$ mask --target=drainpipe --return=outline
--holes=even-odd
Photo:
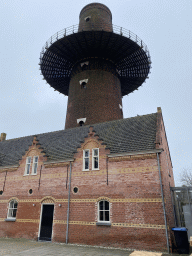
[[[165,225],[166,233],[167,247],[168,253],[170,252],[169,247],[169,240],[168,235],[167,222],[166,218],[165,205],[164,200],[163,189],[161,176],[160,165],[159,159],[159,155],[157,152],[157,160],[158,164],[159,176],[160,180],[161,192],[162,197],[163,209],[164,215]]]
[[[69,187],[68,198],[68,202],[67,217],[67,222],[66,237],[66,245],[68,242],[68,235],[69,221],[69,212],[70,200],[70,196],[71,182],[71,174],[72,168],[72,164],[70,161],[70,167],[69,182]]]

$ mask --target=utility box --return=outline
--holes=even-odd
[[[183,227],[176,227],[171,229],[174,231],[174,234],[177,247],[178,253],[184,254],[188,254],[189,252],[189,245],[187,232],[187,228]]]

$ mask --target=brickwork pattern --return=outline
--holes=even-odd
[[[70,206],[69,231],[69,242],[72,243],[120,247],[127,248],[142,248],[148,250],[166,250],[165,224],[164,220],[157,160],[153,154],[144,154],[142,157],[137,155],[131,157],[117,157],[111,158],[111,161],[107,161],[107,156],[110,152],[94,133],[91,127],[89,135],[74,156],[75,160],[72,164],[71,197]],[[20,162],[19,168],[15,171],[7,172],[7,177],[3,194],[0,198],[0,220],[1,224],[0,237],[21,237],[25,238],[36,239],[39,235],[41,208],[43,203],[50,203],[54,204],[53,228],[52,237],[53,241],[61,242],[65,242],[66,236],[67,204],[68,200],[69,176],[69,166],[65,165],[55,164],[54,166],[47,164],[46,169],[43,163],[46,158],[38,150],[38,146],[32,145]],[[173,224],[173,218],[171,210],[171,205],[167,180],[167,162],[163,162],[163,154],[162,152],[161,169],[164,186],[165,200],[170,242],[171,246],[171,237],[170,230]],[[111,226],[97,226],[98,216],[98,202],[101,200],[106,200],[110,202],[110,218]],[[24,176],[26,157],[38,153],[39,155],[39,162],[37,171],[37,175],[32,175]],[[17,217],[15,222],[6,222],[8,206],[11,198],[16,198],[18,201]],[[99,170],[92,170],[92,148],[99,148]],[[90,149],[90,167],[89,171],[83,171],[83,150]],[[0,172],[0,186],[3,187],[5,172]],[[73,187],[78,187],[78,193],[73,192]],[[29,189],[33,189],[33,193],[29,195]],[[162,137],[166,135],[162,128]],[[164,146],[166,150],[166,144],[164,143],[158,147]],[[42,164],[41,177],[40,179],[40,170]],[[170,166],[170,172],[172,172],[171,165]]]
[[[88,31],[92,30],[93,27],[94,29],[95,30],[99,30],[104,29],[102,30],[111,32],[112,30],[112,15],[109,9],[104,5],[96,3],[92,4],[90,4],[85,6],[82,10],[80,14],[79,31],[79,32],[83,30],[84,31]],[[89,19],[90,20],[86,21],[85,17],[89,17]]]
[[[173,207],[170,188],[175,186],[174,181],[172,165],[169,148],[164,124],[161,110],[162,109],[158,108],[158,113],[157,124],[158,128],[157,133],[157,142],[156,147],[159,148],[163,148],[164,150],[160,155],[160,160],[161,170],[163,189],[164,189],[165,205],[166,213],[168,226],[170,227],[170,234],[169,238],[170,240],[170,244],[172,244],[174,240],[173,237],[174,235],[172,230],[171,232],[171,228],[175,226],[174,219]]]
[[[121,85],[118,78],[111,73],[106,71],[96,70],[86,70],[73,76],[70,82],[69,91],[68,103],[65,128],[67,129],[69,128],[78,127],[77,119],[82,118],[86,118],[85,126],[86,125],[98,123],[114,120],[122,119],[123,115],[122,111],[119,106],[119,103],[122,107]],[[82,88],[79,82],[84,79],[88,79],[88,83],[86,84],[86,88]]]

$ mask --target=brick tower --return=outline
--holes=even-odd
[[[109,9],[105,5],[98,3],[92,3],[84,7],[80,13],[79,24],[68,28],[58,32],[47,41],[41,53],[40,60],[41,70],[45,80],[56,90],[68,96],[68,102],[65,127],[66,129],[76,127],[84,124],[86,125],[121,119],[123,118],[122,103],[122,97],[137,89],[144,82],[148,75],[151,63],[149,53],[145,44],[133,33],[118,26],[112,25],[112,15]]]

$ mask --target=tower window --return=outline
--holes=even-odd
[[[82,122],[81,120],[79,123],[80,126],[83,126],[84,124],[83,120]]]
[[[79,118],[81,119],[77,119],[77,123],[81,126],[83,126],[86,121],[86,118]]]
[[[85,80],[80,80],[79,82],[81,86],[81,88],[87,89],[86,88],[86,84],[88,83],[88,79],[83,79]]]
[[[85,21],[88,22],[90,20],[91,16],[87,16],[86,18],[85,16]]]
[[[99,149],[97,148],[98,149],[93,149],[92,152],[92,170],[98,170],[99,168]]]
[[[86,89],[86,83],[84,82],[81,84],[82,88]]]
[[[89,169],[89,154],[90,156],[89,150],[84,150],[83,153],[83,169],[84,171],[88,171]]]

